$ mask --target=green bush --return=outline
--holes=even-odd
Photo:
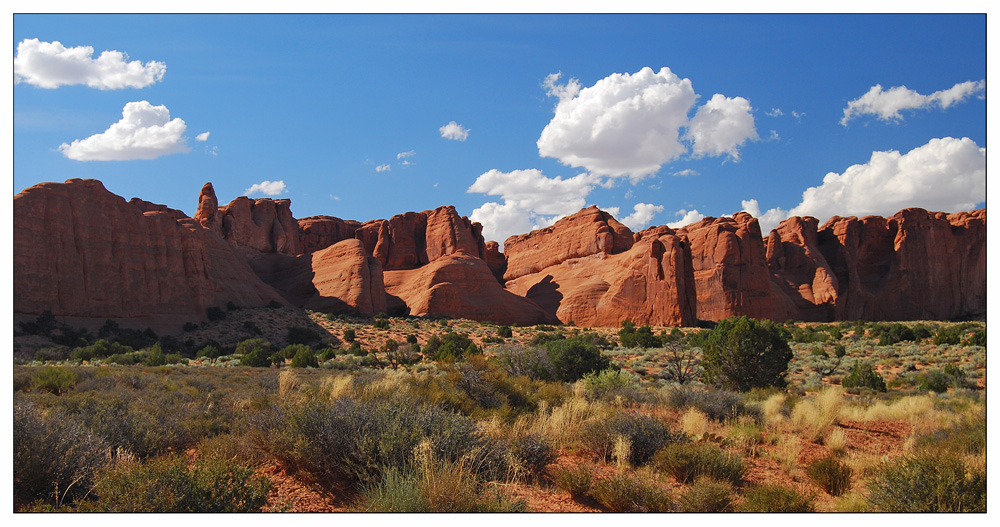
[[[215,359],[219,357],[223,354],[221,350],[216,346],[210,344],[205,346],[197,352],[197,357],[202,358]]]
[[[291,367],[296,368],[305,368],[310,367],[314,368],[318,367],[318,361],[315,353],[309,346],[297,345],[298,347],[291,361]]]
[[[708,383],[732,390],[747,391],[756,387],[785,386],[784,376],[793,355],[787,343],[788,334],[782,327],[770,321],[759,321],[746,317],[732,317],[720,321],[707,337],[703,347],[703,379]]]
[[[82,496],[90,490],[100,469],[105,463],[106,444],[75,417],[59,411],[45,412],[38,406],[16,395],[13,410],[13,477],[15,490],[34,499],[42,499],[58,505]]]
[[[791,489],[777,485],[764,485],[749,488],[745,491],[743,504],[738,508],[738,512],[786,512],[793,513],[814,512],[813,496],[804,496]]]
[[[661,449],[669,444],[688,440],[684,434],[672,432],[666,424],[650,415],[617,413],[610,417],[589,422],[583,429],[581,439],[585,445],[602,459],[611,460],[615,443],[619,436],[626,438],[631,444],[629,463],[637,466],[645,464]]]
[[[947,375],[943,372],[939,370],[932,370],[915,376],[915,384],[918,389],[926,391],[932,391],[938,393],[942,393],[947,392],[948,388],[955,382],[953,377]]]
[[[583,380],[587,397],[595,399],[613,399],[617,396],[626,396],[634,399],[639,394],[639,387],[636,379],[630,373],[616,369],[608,369],[597,373],[589,373],[584,375]]]
[[[661,339],[653,334],[650,326],[646,325],[636,328],[635,324],[628,320],[621,322],[621,328],[618,334],[622,346],[628,348],[653,348],[660,347],[662,343]]]
[[[390,328],[390,324],[388,320],[384,318],[376,318],[373,323],[373,327],[376,329],[388,330]]]
[[[235,353],[241,356],[240,361],[241,366],[258,367],[269,367],[272,363],[271,358],[273,351],[271,343],[263,339],[257,338],[245,340],[239,343],[236,348]]]
[[[632,473],[619,473],[599,480],[592,485],[591,495],[599,503],[613,512],[670,512],[675,508],[670,494],[653,481],[640,475]]]
[[[968,346],[975,346],[986,347],[986,329],[981,329],[976,331],[966,339],[963,343],[963,345]]]
[[[986,512],[986,471],[968,467],[958,455],[923,453],[902,458],[888,463],[880,469],[875,477],[868,485],[870,503],[876,510],[888,512]]]
[[[869,363],[862,361],[858,361],[851,368],[847,376],[842,379],[841,384],[844,388],[865,388],[881,392],[886,392],[886,384],[884,379]]]
[[[356,334],[355,330],[351,328],[348,328],[343,331],[343,338],[345,342],[349,343],[353,343],[356,338]]]
[[[687,484],[692,482],[701,475],[721,481],[736,483],[742,480],[747,469],[738,455],[732,454],[723,450],[715,444],[705,442],[703,443],[681,443],[668,446],[657,453],[653,459],[653,466],[663,472],[669,473],[680,482]]]
[[[511,327],[505,325],[497,327],[497,333],[499,337],[506,338],[513,338],[513,332]]]
[[[934,337],[933,341],[935,345],[956,345],[960,343],[963,332],[963,328],[960,324],[955,326],[945,327],[941,328]]]
[[[544,346],[548,352],[553,369],[554,379],[566,382],[575,382],[587,374],[606,370],[612,366],[609,359],[601,354],[600,350],[595,344],[574,338],[554,340],[545,343]]]
[[[436,361],[453,362],[461,359],[468,355],[478,354],[482,351],[464,334],[453,332],[448,332],[442,338],[435,335],[431,336],[423,349],[425,355],[432,357]]]
[[[806,468],[806,472],[809,478],[831,495],[834,496],[840,496],[850,488],[852,471],[849,466],[831,456],[810,463]]]
[[[190,468],[185,458],[175,454],[152,459],[145,463],[127,462],[108,471],[99,479],[94,490],[96,501],[86,509],[98,512],[183,512],[194,513],[217,512],[257,512],[265,503],[271,486],[266,477],[254,474],[254,469],[230,460],[215,458],[198,458]]]
[[[691,513],[713,513],[732,512],[734,508],[734,497],[732,485],[726,482],[719,481],[709,478],[698,478],[681,497],[679,503],[681,511]]]
[[[880,346],[889,346],[902,341],[913,341],[917,340],[916,333],[909,327],[900,323],[893,323],[889,324],[879,324],[873,332],[873,336],[878,337]]]
[[[56,395],[64,393],[71,389],[77,383],[77,375],[73,370],[67,367],[56,367],[42,367],[37,369],[33,385],[34,389],[47,391]]]

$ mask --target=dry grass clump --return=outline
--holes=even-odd
[[[787,418],[785,407],[787,396],[782,393],[776,393],[767,398],[762,405],[762,409],[766,423],[772,426],[777,426],[783,423]]]
[[[709,432],[711,428],[708,416],[696,408],[690,407],[683,415],[680,422],[682,430],[686,433],[696,438],[702,437]]]
[[[802,434],[807,441],[817,442],[822,440],[828,433],[833,425],[837,424],[844,401],[843,392],[839,389],[831,387],[826,389],[815,396],[798,402],[792,411],[791,418],[793,427]]]

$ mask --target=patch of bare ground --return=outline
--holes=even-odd
[[[267,504],[262,510],[266,512],[305,512],[309,513],[328,512],[348,512],[346,504],[332,491],[318,484],[306,481],[298,474],[292,474],[279,465],[268,465],[257,470],[257,473],[267,477],[274,486],[268,495]]]

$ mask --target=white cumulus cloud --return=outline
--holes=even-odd
[[[689,114],[698,97],[689,79],[682,79],[665,67],[656,72],[647,67],[634,74],[613,74],[597,81],[593,86],[582,88],[575,78],[562,85],[556,83],[562,74],[551,74],[542,82],[547,94],[559,99],[552,119],[542,132],[537,142],[540,156],[556,158],[565,165],[584,168],[595,174],[614,177],[627,176],[634,182],[658,171],[662,165],[688,153],[687,141],[694,142],[695,155],[730,155],[738,159],[737,147],[747,139],[756,136],[748,102],[741,98],[731,99],[718,95],[689,122]],[[686,138],[682,136],[681,129],[695,125]],[[745,107],[747,116],[739,116],[738,112]]]
[[[262,194],[268,196],[277,196],[284,193],[287,193],[287,189],[283,180],[275,181],[270,181],[266,180],[259,183],[256,183],[244,191],[245,195],[249,196]]]
[[[380,172],[379,173],[391,170],[391,166],[388,164],[381,164],[383,165],[379,165],[375,168],[376,172]]]
[[[749,140],[758,139],[749,101],[741,97],[728,98],[721,94],[715,94],[706,104],[700,107],[688,127],[687,138],[693,140],[693,152],[696,157],[728,155],[735,161],[739,161],[739,147]]]
[[[202,142],[207,141],[210,135],[210,132],[204,132],[200,134],[198,134],[195,138],[196,140]]]
[[[705,215],[700,213],[697,209],[688,210],[682,209],[675,213],[675,216],[680,216],[681,218],[674,222],[666,224],[667,226],[673,229],[678,229],[704,219]]]
[[[147,101],[128,102],[123,109],[123,116],[121,120],[111,125],[105,132],[80,140],[75,140],[69,144],[64,143],[57,148],[68,158],[80,161],[112,161],[146,159],[154,159],[160,156],[178,153],[186,153],[190,150],[183,135],[186,129],[186,123],[180,118],[170,119],[169,111],[164,105],[154,106]]]
[[[120,51],[104,51],[97,59],[93,58],[94,48],[90,46],[64,47],[59,41],[43,42],[36,38],[23,40],[18,44],[14,64],[15,83],[24,82],[41,88],[52,89],[67,85],[84,85],[102,90],[145,87],[162,80],[166,70],[165,62],[151,61],[144,64],[137,60],[129,62],[127,54]]]
[[[933,211],[953,212],[971,209],[986,200],[986,151],[969,138],[946,137],[931,140],[925,145],[916,148],[905,154],[895,151],[875,151],[867,163],[850,166],[841,174],[831,172],[824,177],[821,185],[804,190],[801,202],[790,210],[774,208],[761,215],[756,200],[743,201],[743,208],[760,220],[762,232],[767,232],[789,216],[812,216],[824,221],[835,215],[843,216],[890,215],[904,208],[918,207]]]
[[[468,137],[470,131],[454,121],[450,121],[449,123],[439,128],[441,137],[452,140],[465,141]]]
[[[507,173],[494,169],[479,176],[466,192],[500,197],[504,203],[489,202],[474,210],[470,216],[470,220],[479,222],[484,226],[483,235],[488,240],[502,241],[511,235],[520,234],[549,225],[561,217],[574,213],[586,206],[586,198],[592,191],[597,183],[597,178],[589,174],[581,174],[564,180],[560,177],[550,178],[537,169],[517,170]]]
[[[932,107],[938,107],[945,109],[953,104],[964,101],[968,97],[985,90],[985,80],[975,81],[968,81],[957,84],[946,90],[941,90],[928,95],[923,95],[904,86],[893,87],[884,91],[881,85],[875,85],[866,93],[857,99],[849,101],[847,108],[843,109],[844,116],[839,123],[845,127],[851,119],[857,116],[868,114],[877,115],[880,120],[887,121],[895,121],[902,120],[900,110],[907,110],[928,109]]]
[[[413,156],[417,153],[413,150],[409,150],[411,151],[401,152],[397,154],[397,160]]]
[[[656,205],[644,203],[638,203],[633,206],[634,213],[619,219],[620,222],[634,231],[639,231],[648,226],[656,214],[663,212],[664,208],[662,205]],[[617,217],[617,213],[613,214]]]

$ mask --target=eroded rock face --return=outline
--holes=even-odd
[[[299,219],[298,223],[302,236],[303,249],[306,254],[321,250],[347,239],[355,239],[355,234],[362,225],[359,221],[347,220],[342,220],[336,217],[328,216],[315,216]]]
[[[485,259],[491,271],[496,279],[502,284],[503,282],[503,276],[507,267],[505,256],[500,251],[499,243],[495,241],[489,241],[485,243]]]
[[[792,319],[808,321],[835,321],[839,282],[819,248],[816,217],[793,217],[784,221],[772,231],[767,241],[767,261],[774,285],[775,311],[774,318],[779,320]]]
[[[358,239],[348,239],[311,254],[312,283],[316,291],[315,295],[303,303],[303,308],[326,312],[356,312],[362,315],[369,316],[386,312],[386,295],[381,264],[376,258],[366,256],[363,245]]]
[[[689,244],[667,227],[651,229],[634,236],[624,225],[609,222],[605,213],[591,207],[566,218],[547,229],[533,232],[529,237],[510,237],[505,245],[508,265],[506,289],[533,301],[562,322],[585,326],[616,326],[627,319],[639,324],[666,325],[693,325],[696,321],[696,297]],[[570,248],[554,255],[544,255],[541,250],[559,247],[568,242]]]
[[[508,238],[503,246],[507,262],[507,269],[504,275],[504,280],[514,280],[568,260],[597,254],[612,255],[629,250],[634,242],[632,232],[625,226],[618,222],[609,214],[594,207],[589,207],[558,221],[552,226],[526,234]]]
[[[557,323],[556,319],[530,300],[503,289],[494,278],[485,261],[478,257],[459,251],[437,258],[432,262],[417,269],[384,271],[384,282],[390,312],[407,311],[411,315],[437,317],[447,316],[507,324],[530,325],[544,323]]]
[[[48,309],[58,316],[108,319],[146,319],[154,329],[178,326],[184,322],[203,320],[209,306],[225,306],[229,300],[240,306],[262,306],[273,300],[283,302],[280,296],[258,279],[242,258],[230,246],[190,218],[177,219],[172,212],[156,210],[144,213],[140,208],[111,193],[97,180],[70,179],[64,183],[43,183],[24,190],[14,198],[14,307],[15,313],[36,314]]]
[[[143,212],[163,212],[168,214],[176,220],[181,220],[189,217],[182,211],[170,208],[165,205],[149,202],[136,197],[134,197],[128,201],[128,203]]]
[[[903,210],[891,217],[831,218],[818,232],[819,245],[840,286],[836,318],[852,320],[890,320],[949,319],[983,315],[985,311],[986,264],[985,259],[985,210],[948,214],[913,208]]]
[[[765,250],[758,221],[748,214],[740,212],[733,217],[707,218],[682,228],[677,233],[689,240],[697,299],[697,316],[699,320],[718,321],[731,316],[747,316],[758,319],[774,317],[774,305]]]

